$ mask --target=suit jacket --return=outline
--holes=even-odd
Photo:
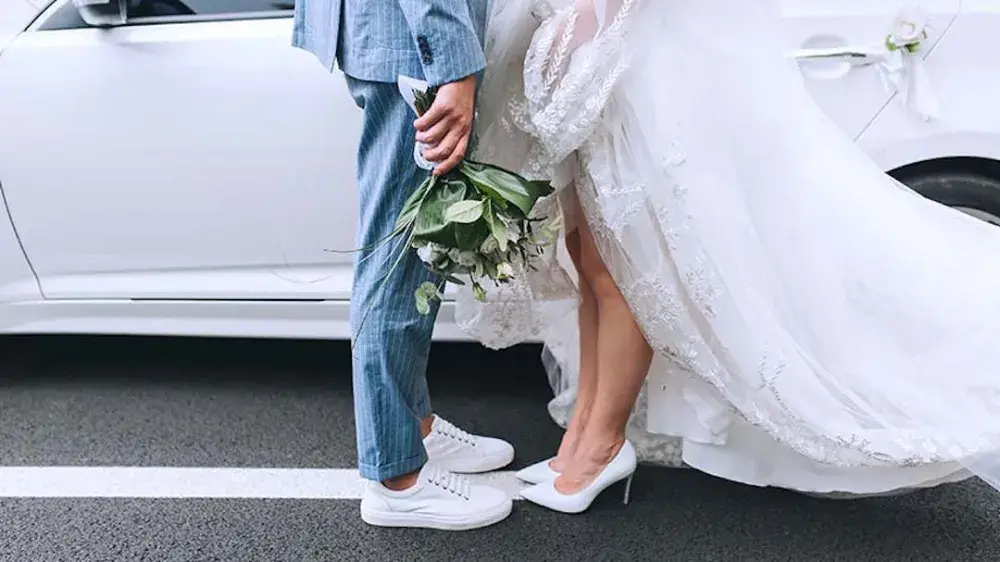
[[[424,79],[434,87],[480,72],[486,65],[482,43],[485,31],[488,0],[296,0],[293,45],[313,53],[323,65],[332,71],[338,61],[342,72],[357,79],[378,82],[395,82],[400,74]]]

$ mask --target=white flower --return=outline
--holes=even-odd
[[[448,255],[448,250],[442,246],[432,243],[417,249],[417,255],[425,264],[432,265]]]
[[[498,265],[496,269],[497,273],[497,281],[505,281],[511,279],[514,275],[514,270],[511,264],[504,262]]]
[[[888,39],[892,44],[898,48],[905,48],[909,46],[917,46],[922,41],[928,37],[928,27],[929,21],[926,15],[919,10],[913,9],[908,9],[900,12],[895,19],[893,24],[893,28],[889,35]]]

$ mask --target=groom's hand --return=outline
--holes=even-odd
[[[437,164],[433,173],[439,176],[449,172],[459,164],[466,155],[475,107],[475,97],[476,77],[474,75],[439,87],[434,102],[429,110],[414,123],[417,133],[416,140],[430,147],[422,153],[426,159]]]

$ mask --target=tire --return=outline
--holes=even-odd
[[[937,173],[900,178],[900,181],[922,195],[939,203],[953,207],[995,225],[1000,225],[1000,181],[979,174],[967,172],[941,172]]]

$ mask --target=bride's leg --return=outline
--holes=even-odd
[[[555,459],[550,463],[550,467],[557,472],[561,472],[574,454],[580,437],[587,422],[597,392],[597,361],[598,317],[597,301],[581,270],[581,242],[579,230],[575,230],[566,237],[567,249],[579,275],[580,302],[578,311],[580,362],[577,392],[573,413]]]
[[[595,395],[588,419],[576,448],[576,453],[555,482],[556,489],[563,493],[573,493],[590,483],[612,459],[624,443],[626,426],[629,416],[648,373],[653,354],[628,305],[602,260],[590,231],[581,219],[579,228],[580,238],[580,268],[596,300],[598,315],[597,342],[597,382]]]

